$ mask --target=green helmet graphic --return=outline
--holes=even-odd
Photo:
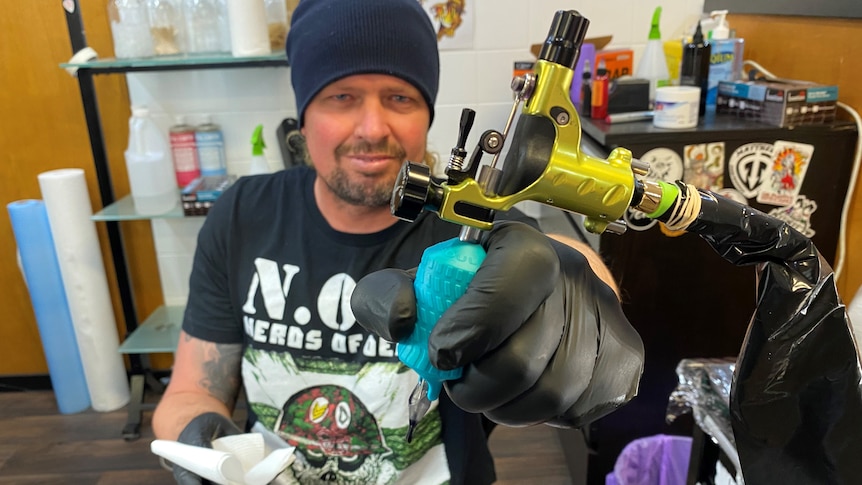
[[[281,419],[276,429],[282,437],[309,457],[320,456],[337,456],[342,460],[350,462],[371,454],[388,454],[392,451],[386,446],[375,418],[355,395],[345,388],[331,385],[325,385],[305,389],[291,396],[284,405]]]

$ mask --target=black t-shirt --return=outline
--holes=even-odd
[[[299,483],[317,482],[322,476],[339,477],[347,483],[420,483],[485,484],[495,481],[492,458],[486,444],[487,421],[480,415],[463,412],[443,394],[417,428],[411,445],[404,440],[407,421],[407,398],[418,376],[398,361],[393,344],[378,339],[357,325],[348,301],[357,281],[368,273],[385,268],[411,268],[417,266],[424,248],[457,236],[461,227],[441,220],[433,213],[423,213],[413,224],[402,221],[374,234],[345,234],[332,229],[318,210],[313,194],[314,171],[304,166],[269,175],[241,178],[221,196],[210,212],[199,234],[183,330],[196,338],[219,343],[243,343],[242,377],[252,421],[256,419],[297,447],[297,459],[291,468]],[[504,218],[523,218],[514,210]]]

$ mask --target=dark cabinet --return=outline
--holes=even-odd
[[[755,306],[755,269],[728,264],[699,237],[691,234],[671,234],[653,221],[629,217],[629,229],[624,235],[602,234],[599,250],[621,287],[624,311],[645,342],[646,362],[638,396],[626,406],[590,426],[588,441],[593,451],[588,464],[589,484],[603,484],[623,446],[637,438],[662,433],[691,435],[693,422],[689,417],[667,425],[665,419],[668,397],[677,384],[676,365],[684,358],[736,357]],[[626,147],[637,157],[651,162],[652,174],[669,181],[682,178],[713,185],[714,191],[723,191],[762,211],[775,214],[808,234],[826,259],[834,265],[842,213],[858,134],[854,123],[779,128],[729,117],[720,116],[704,119],[696,129],[684,131],[659,130],[647,122],[612,125],[583,119],[584,143],[602,157],[615,147]],[[769,192],[771,165],[780,154],[772,152],[790,146],[811,152],[804,176],[793,181],[801,184],[792,203],[786,207],[758,202],[758,191]],[[713,164],[709,170],[703,170],[699,162]]]

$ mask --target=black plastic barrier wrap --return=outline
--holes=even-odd
[[[862,484],[862,371],[849,319],[835,287],[833,271],[809,239],[785,223],[756,210],[710,192],[700,192],[702,204],[699,219],[687,229],[701,236],[726,260],[736,265],[757,265],[757,305],[737,361],[730,398],[730,418],[746,485],[777,484]],[[680,275],[680,284],[694,284],[684,280],[686,275]]]

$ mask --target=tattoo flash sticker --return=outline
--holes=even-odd
[[[658,223],[657,219],[651,219],[644,213],[638,210],[628,208],[625,212],[623,217],[628,229],[636,231],[646,231]]]
[[[725,146],[723,142],[705,144],[687,145],[684,148],[684,182],[703,189],[716,190],[723,187],[724,163]]]
[[[646,176],[647,179],[674,182],[682,179],[684,171],[682,158],[675,151],[668,148],[661,147],[649,150],[640,157],[641,160],[649,163],[650,167],[648,174]]]
[[[728,164],[728,171],[732,186],[748,199],[755,197],[764,181],[772,159],[773,144],[757,142],[741,145],[731,154]]]
[[[799,195],[792,205],[773,209],[769,211],[768,215],[772,216],[788,224],[792,227],[800,232],[805,236],[809,238],[813,237],[815,233],[811,223],[811,216],[817,210],[817,205],[816,201],[810,200],[804,195]]]
[[[767,175],[756,199],[759,203],[781,206],[789,206],[794,204],[803,182],[815,148],[811,145],[778,140],[774,143],[772,161],[767,171]]]

